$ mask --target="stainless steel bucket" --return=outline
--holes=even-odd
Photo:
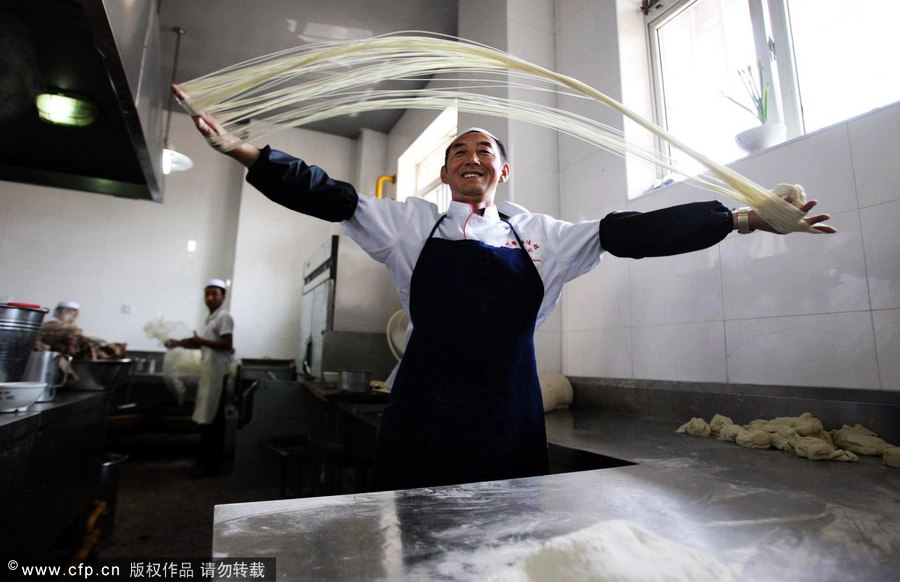
[[[16,382],[21,381],[44,317],[49,310],[43,307],[20,304],[0,304],[0,382]]]
[[[56,389],[64,385],[69,375],[72,356],[58,352],[42,351],[32,351],[29,357],[22,381],[46,383],[47,387],[36,402],[49,402],[55,398]]]

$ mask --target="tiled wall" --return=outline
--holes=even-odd
[[[238,166],[210,149],[195,133],[187,115],[174,114],[171,137],[180,150],[192,157],[197,167],[191,171],[166,177],[164,204],[77,191],[0,181],[0,300],[27,301],[52,308],[60,300],[77,300],[82,306],[78,322],[86,334],[109,341],[126,342],[131,349],[144,350],[160,349],[159,345],[144,334],[143,325],[157,318],[184,323],[189,330],[203,322],[206,312],[203,302],[203,283],[210,277],[231,278],[234,258],[234,239],[240,190],[233,187],[241,178]],[[196,240],[196,251],[187,251],[187,241]]]
[[[740,160],[732,167],[761,184],[800,183],[833,217],[829,222],[839,229],[838,235],[732,235],[711,249],[677,257],[633,261],[607,256],[599,269],[566,287],[563,322],[563,372],[580,376],[900,390],[900,228],[900,195],[895,184],[900,183],[900,149],[895,138],[900,125],[900,105],[894,105]],[[678,184],[628,202],[624,163],[565,139],[560,140],[560,180],[563,215],[570,219],[601,216],[614,209],[647,210],[684,202],[714,198],[709,193]],[[617,98],[620,91],[619,55],[615,50],[593,53],[585,48],[599,43],[606,22],[616,21],[616,2],[557,1],[557,55],[562,72],[586,76],[582,79]],[[737,200],[721,199],[726,205],[737,206]]]

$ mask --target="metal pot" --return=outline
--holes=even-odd
[[[55,398],[56,389],[66,383],[69,374],[72,357],[59,352],[41,351],[32,351],[28,360],[23,377],[23,381],[44,383],[48,386],[36,402],[49,402]]]
[[[339,385],[341,390],[352,392],[366,392],[370,391],[371,372],[366,370],[364,371],[356,371],[340,370]]]
[[[45,315],[49,310],[36,305],[13,303],[0,304],[0,382],[17,382],[21,380],[26,368],[30,354],[33,350],[41,324]]]
[[[72,372],[78,377],[77,381],[67,388],[78,391],[114,391],[119,388],[130,384],[133,374],[133,359],[108,359],[106,360],[72,360],[71,365]]]

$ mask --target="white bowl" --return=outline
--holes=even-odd
[[[42,395],[48,384],[44,382],[4,382],[0,384],[0,412],[13,412],[24,411],[35,402]]]

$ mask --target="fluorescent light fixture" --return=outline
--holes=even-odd
[[[338,26],[322,23],[308,22],[304,28],[303,33],[295,33],[297,22],[288,19],[288,29],[299,38],[307,42],[338,41],[358,40],[371,37],[373,34],[371,30],[351,27]]]
[[[94,103],[85,98],[61,91],[55,91],[51,93],[41,93],[36,98],[36,105],[40,119],[53,124],[84,127],[92,124],[98,116],[98,108]]]

